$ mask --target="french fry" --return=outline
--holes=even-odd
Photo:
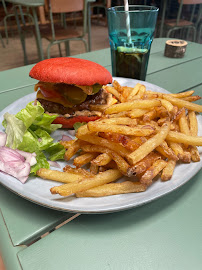
[[[142,99],[146,91],[146,87],[143,85],[140,86],[140,87],[137,95],[139,99]]]
[[[85,165],[92,161],[98,154],[94,152],[95,153],[86,153],[79,156],[75,158],[73,164],[77,167],[75,168],[80,168],[80,167]]]
[[[167,181],[171,179],[174,172],[175,167],[176,165],[176,161],[174,160],[168,160],[168,161],[162,172],[161,176],[161,180],[163,181]]]
[[[137,118],[142,116],[149,112],[147,109],[135,109],[133,110],[132,110],[127,113],[129,117],[133,118]]]
[[[129,101],[134,99],[133,98],[137,95],[137,94],[141,86],[141,84],[137,83],[128,96],[127,100]]]
[[[191,158],[193,162],[197,162],[200,161],[200,155],[198,150],[196,146],[189,146],[188,150],[189,150],[191,154]]]
[[[92,152],[97,151],[101,153],[105,153],[109,155],[116,163],[119,170],[125,175],[127,175],[127,172],[129,168],[129,164],[125,161],[123,157],[122,157],[117,153],[115,151],[111,151],[111,150],[106,148],[106,147],[91,145],[93,146],[87,145],[82,148],[85,152]]]
[[[108,169],[118,169],[117,166],[116,162],[113,160],[112,159],[109,163],[104,166],[101,166],[105,168],[105,170]],[[100,166],[100,168],[101,168],[101,167]]]
[[[68,141],[60,141],[59,143],[64,146],[65,149],[67,149],[77,140],[75,139]]]
[[[127,175],[128,170],[130,166],[129,165],[120,155],[113,151],[111,151],[110,155],[115,162],[116,162],[117,166],[117,167],[120,171],[122,174]]]
[[[90,135],[92,134],[91,130],[90,132],[87,126],[87,125],[88,124],[84,125],[78,128],[77,132],[76,133],[76,137],[79,138],[83,136]]]
[[[159,95],[155,93],[148,93],[148,91],[146,91],[145,95],[144,93],[143,99],[155,99],[159,98]]]
[[[181,160],[186,163],[190,163],[191,161],[191,154],[188,152],[183,150],[182,146],[178,143],[170,142],[169,144],[171,149],[173,150],[175,154],[179,159],[180,160]]]
[[[90,173],[96,175],[99,171],[99,166],[95,164],[91,163],[90,166]]]
[[[123,101],[121,100],[123,99],[121,94],[113,87],[109,86],[105,86],[104,89],[108,92],[115,96],[119,101]]]
[[[123,111],[121,112],[109,115],[105,115],[105,117],[110,118],[116,118],[129,116],[127,114],[129,113],[127,111]]]
[[[189,110],[192,110],[198,112],[202,112],[202,105],[192,103],[188,101],[173,97],[174,96],[164,94],[163,97],[165,99],[169,101],[174,105],[178,106],[180,108],[184,107]],[[106,110],[105,111],[106,113]]]
[[[114,124],[119,125],[117,124],[124,125],[128,125],[133,126],[137,125],[137,121],[136,119],[132,119],[129,117],[118,117],[114,118],[108,118],[100,120],[95,121],[95,123],[102,124],[100,123],[110,125]]]
[[[198,124],[196,115],[194,111],[189,111],[188,114],[189,122],[190,132],[192,136],[197,136],[198,132]]]
[[[167,108],[166,110],[164,106],[160,106],[155,108],[156,112],[156,116],[160,118],[169,117],[170,116],[168,111]]]
[[[152,95],[157,95],[157,98],[162,98],[163,97],[163,93],[159,92],[151,91],[152,90],[147,90],[146,94],[149,95],[154,96]]]
[[[185,108],[183,108],[185,107],[181,108],[177,111],[172,120],[173,121],[175,121],[175,123],[179,123],[178,122],[180,118],[184,112]]]
[[[186,115],[185,110],[183,110],[183,114],[182,112],[180,119],[179,117],[179,124],[180,132],[185,134],[187,135],[191,135],[189,128],[189,127]]]
[[[169,131],[168,136],[167,134],[166,140],[170,141],[171,142],[181,143],[189,145],[202,146],[202,137],[200,136],[194,136],[188,135],[178,132],[173,131]]]
[[[134,175],[138,175],[141,174],[147,170],[156,160],[161,159],[161,156],[158,154],[154,152],[152,152],[150,153],[135,165],[129,168],[127,172],[127,176],[130,177]]]
[[[77,140],[69,146],[69,147],[65,153],[64,157],[67,161],[71,159],[77,152],[81,147],[82,144],[83,146],[84,142],[78,139],[79,140]]]
[[[129,87],[123,87],[122,90],[123,88],[122,95],[124,102],[126,102],[131,91],[131,88]]]
[[[113,86],[117,91],[122,92],[123,91],[123,87],[117,82],[119,81],[114,80],[113,82]],[[131,89],[132,89],[132,88],[131,87]]]
[[[158,106],[162,105],[161,104],[160,100],[156,99],[152,99],[150,100],[137,100],[134,102],[127,102],[113,105],[107,108],[104,112],[106,114],[111,114],[120,112],[125,111],[129,111],[137,108],[138,109],[145,109],[152,108]]]
[[[59,194],[62,196],[67,196],[83,191],[99,186],[112,182],[116,180],[122,176],[122,175],[119,170],[112,169],[98,174],[93,177],[87,178],[81,181],[76,183],[72,183],[66,184],[60,186],[52,187],[50,190],[52,194]]]
[[[110,133],[100,132],[97,134],[101,137],[105,138],[109,140],[117,143],[121,143],[125,148],[131,151],[134,151],[141,145],[148,140],[144,137],[128,137],[128,136],[116,133]]]
[[[83,136],[82,139],[87,142],[94,144],[98,146],[102,146],[103,147],[108,148],[113,151],[117,152],[119,154],[124,157],[127,157],[130,153],[131,152],[118,143],[116,143],[109,141],[106,139],[99,137],[95,135],[89,135],[87,136]]]
[[[162,144],[157,147],[156,146],[156,151],[157,151],[165,157],[169,159],[171,159],[177,161],[179,159],[175,154],[171,148],[169,148],[169,147],[165,141],[163,141]]]
[[[168,112],[172,112],[174,110],[174,106],[172,105],[173,104],[168,101],[164,99],[160,99],[162,105]]]
[[[139,89],[137,94],[131,97],[130,100],[128,97],[128,101],[133,101],[139,99],[143,99],[146,89],[144,85],[140,85]]]
[[[146,156],[158,146],[164,141],[167,136],[170,129],[170,122],[163,124],[163,126],[161,127],[159,132],[151,138],[149,139],[142,145],[136,150],[127,156],[127,158],[129,162],[131,165],[135,165],[135,164]]]
[[[147,185],[145,186],[150,186],[152,184],[152,180],[164,169],[167,164],[167,162],[163,160],[159,159],[160,160],[156,160],[150,168],[146,170],[146,171],[140,179],[140,183]]]
[[[154,109],[150,111],[145,113],[143,117],[143,121],[146,122],[148,122],[153,119],[156,118],[157,114],[156,115],[156,110]]]
[[[194,95],[194,90],[191,90],[187,91],[174,94],[173,93],[169,95],[176,98],[183,98],[191,96],[193,93]]]
[[[198,124],[195,112],[194,111],[190,111],[188,112],[189,126],[190,134],[193,136],[197,136],[198,132]],[[190,146],[189,149],[190,149],[191,157],[192,161],[196,162],[200,161],[200,155],[198,150],[196,146]]]
[[[59,182],[64,183],[68,183],[77,182],[83,179],[85,177],[82,175],[72,173],[57,171],[58,170],[53,170],[42,168],[37,171],[37,175],[43,179],[45,179]]]
[[[90,131],[95,132],[99,132],[97,131],[103,132],[107,132],[122,133],[123,135],[127,135],[144,136],[148,136],[154,133],[155,129],[152,127],[148,125],[142,125],[144,126],[139,125],[134,127],[131,127],[120,125],[111,124],[111,125],[100,123],[98,122],[100,121],[93,121],[88,123],[88,127]]]
[[[132,193],[143,192],[146,190],[146,186],[143,184],[140,183],[140,182],[124,181],[126,182],[118,183],[111,183],[107,184],[97,187],[81,192],[76,193],[76,197],[98,197],[116,195],[121,194]]]
[[[90,162],[98,166],[104,166],[109,163],[112,159],[110,155],[106,153],[103,153],[99,155],[95,158]]]
[[[82,175],[80,176],[89,177],[93,175],[88,171],[84,169],[80,168],[74,168],[69,165],[66,165],[63,169],[63,171],[68,173]]]
[[[201,97],[197,95],[198,96],[192,96],[181,98],[186,101],[193,102],[201,99]]]
[[[162,126],[164,123],[169,121],[169,117],[166,117],[158,119],[157,123],[158,123],[159,126]],[[172,122],[171,125],[173,124]]]

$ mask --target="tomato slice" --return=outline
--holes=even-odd
[[[53,122],[53,124],[62,124],[62,127],[65,128],[73,128],[73,125],[78,122],[85,122],[94,121],[100,118],[99,116],[76,116],[67,118],[63,116],[60,116],[56,118]]]
[[[51,89],[51,90],[46,89],[41,86],[40,85],[40,90],[44,97],[49,98],[61,98],[61,97],[60,93],[57,92]]]

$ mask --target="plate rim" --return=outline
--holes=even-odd
[[[141,206],[151,202],[166,195],[179,188],[185,184],[200,171],[201,167],[201,166],[196,166],[196,168],[193,174],[189,177],[190,176],[185,176],[185,180],[180,184],[175,186],[174,187],[164,191],[160,194],[156,194],[156,195],[152,197],[147,199],[147,198],[134,205],[132,202],[127,202],[127,203],[120,206],[116,206],[110,205],[111,206],[106,209],[106,205],[104,208],[100,206],[99,205],[99,210],[94,209],[82,210],[78,208],[74,207],[69,207],[71,208],[65,207],[60,207],[45,203],[44,201],[39,201],[35,199],[39,196],[35,196],[27,196],[24,192],[19,192],[19,190],[12,189],[12,185],[6,184],[4,180],[3,181],[1,175],[6,176],[4,175],[6,174],[0,172],[0,182],[3,186],[24,199],[25,199],[31,202],[47,208],[64,212],[76,213],[91,214],[105,214],[110,213],[127,210]],[[165,92],[170,93],[170,92],[161,87],[145,81],[136,80],[128,78],[117,77],[113,77],[113,80],[118,80],[116,81],[123,80],[130,81],[135,84],[138,82],[142,84],[146,84],[146,88],[151,87],[149,86],[154,87],[158,90]],[[25,97],[29,97],[33,96],[34,98],[35,93],[32,93],[18,99],[9,105],[0,112],[0,117],[8,110],[13,107],[15,103],[19,102],[25,98]],[[112,195],[115,196],[128,195],[126,194],[122,194],[118,195]],[[46,197],[45,201],[50,201],[50,199]],[[11,175],[6,175],[9,179],[9,177],[15,178],[11,176],[9,176]],[[202,163],[202,161],[197,163],[199,165]],[[107,197],[113,197],[111,196],[104,196]],[[131,194],[136,194],[134,193],[128,193]],[[199,117],[202,119],[201,115]],[[0,132],[1,130],[1,125],[0,127]],[[145,194],[146,192],[147,191],[143,192]],[[97,199],[95,198],[90,198],[93,199]],[[123,85],[122,81],[121,84]],[[28,194],[29,195],[30,191]]]

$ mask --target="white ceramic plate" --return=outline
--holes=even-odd
[[[146,192],[139,193],[121,194],[122,195],[109,196],[98,198],[77,198],[73,196],[65,197],[64,198],[58,195],[52,195],[50,192],[50,188],[57,185],[61,185],[59,183],[40,179],[37,177],[30,177],[27,182],[23,184],[13,177],[0,172],[0,183],[18,195],[31,201],[38,204],[51,208],[63,211],[85,213],[103,213],[112,212],[129,209],[135,207],[148,203],[178,188],[188,181],[201,169],[202,161],[195,163],[177,165],[172,180],[165,182],[158,180],[150,186]],[[27,103],[35,99],[35,92],[18,100],[4,109],[0,114],[0,123],[2,122],[4,113],[7,112],[15,114],[20,110],[25,107]],[[134,86],[138,81],[130,79],[120,78],[115,78],[121,85]],[[152,84],[145,82],[140,82],[146,86],[147,90],[151,90],[165,93],[169,93],[165,90]],[[199,125],[199,135],[202,135],[202,117],[198,115]],[[64,130],[60,130],[54,135],[58,138],[61,138],[62,134],[66,134]],[[1,124],[0,125],[0,131],[4,130]],[[61,162],[61,167],[64,167],[65,163]],[[202,147],[199,147],[200,154],[202,151]]]

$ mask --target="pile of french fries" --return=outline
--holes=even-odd
[[[145,86],[138,83],[134,88],[120,85],[117,81],[113,81],[113,86],[105,86],[106,91],[112,94],[112,99],[115,104],[109,105],[92,105],[91,109],[102,112],[102,116],[100,119],[82,126],[78,129],[75,140],[60,142],[66,148],[65,159],[68,161],[73,159],[73,166],[67,165],[63,168],[63,172],[49,169],[41,169],[36,173],[42,178],[62,182],[62,185],[53,187],[50,190],[52,194],[59,194],[62,196],[68,196],[74,194],[78,197],[99,197],[126,193],[146,191],[151,184],[160,177],[162,181],[167,181],[171,179],[175,168],[178,163],[187,163],[200,161],[200,156],[197,146],[202,146],[202,137],[198,136],[198,126],[196,114],[202,112],[202,106],[191,102],[201,99],[199,96],[193,95],[195,91],[189,91],[176,94],[167,94],[146,90]]]

